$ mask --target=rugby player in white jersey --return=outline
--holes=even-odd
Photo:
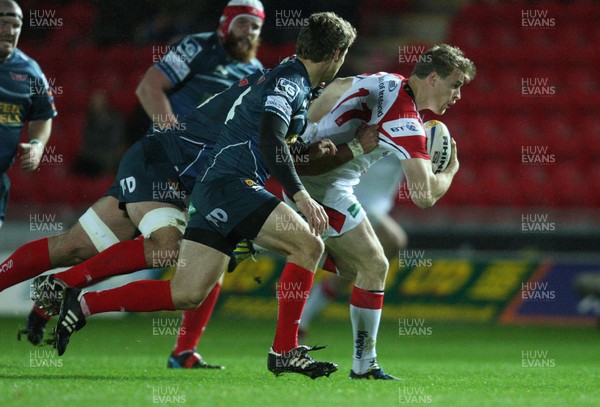
[[[327,251],[333,258],[341,276],[355,280],[350,299],[350,311],[354,340],[354,356],[350,378],[392,380],[396,378],[386,373],[378,366],[375,347],[383,302],[383,293],[388,264],[385,254],[363,209],[353,193],[353,188],[359,181],[360,175],[374,162],[392,153],[400,159],[413,202],[420,208],[430,208],[446,193],[459,167],[455,141],[452,139],[452,157],[447,169],[437,174],[433,173],[431,162],[427,152],[425,131],[419,111],[430,110],[440,116],[460,99],[462,85],[471,81],[475,75],[475,65],[457,48],[442,44],[432,48],[421,55],[409,79],[397,74],[380,73],[335,80],[310,107],[308,118],[315,123],[303,134],[304,141],[310,143],[323,138],[331,139],[335,144],[347,143],[355,150],[355,159],[335,169],[333,161],[323,162],[333,169],[321,175],[310,175],[316,166],[299,167],[302,181],[310,195],[324,206],[329,216],[329,227],[324,237]],[[378,126],[379,144],[371,153],[363,154],[359,144],[353,141],[356,130],[365,123]]]

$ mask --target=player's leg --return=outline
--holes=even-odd
[[[301,336],[307,336],[310,324],[324,308],[347,289],[349,279],[353,281],[355,277],[356,273],[351,264],[346,264],[341,258],[339,264],[335,263],[329,256],[322,267],[325,270],[332,272],[333,274],[322,279],[318,283],[314,285],[307,302],[303,313],[299,331]],[[386,213],[374,213],[368,215],[374,230],[383,248],[386,257],[390,262],[398,256],[399,251],[403,250],[407,247],[408,241],[407,235],[403,228],[390,216]],[[337,273],[339,268],[344,270],[341,274],[346,277],[340,277]],[[330,269],[328,269],[328,262]]]
[[[114,245],[97,256],[54,276],[70,286],[81,287],[93,281],[98,281],[111,276],[128,273],[149,267],[162,267],[177,258],[178,245],[186,224],[183,199],[185,191],[179,191],[179,184],[172,181],[179,179],[160,144],[153,138],[147,138],[138,142],[128,150],[121,161],[116,179],[117,188],[116,193],[120,207],[125,209],[131,224],[140,231],[144,239],[124,241]]]
[[[123,211],[119,209],[117,199],[111,194],[112,188],[107,194],[99,200],[81,216],[77,223],[65,232],[59,235],[41,239],[28,243],[17,250],[6,262],[14,266],[10,274],[6,276],[8,280],[1,280],[0,284],[14,284],[35,276],[55,267],[62,267],[78,263],[100,252],[122,240],[131,239],[137,233],[135,227]],[[35,279],[33,283],[32,297],[39,302],[43,302],[46,309],[50,308],[52,303],[59,304],[65,284],[60,280],[56,280],[51,276],[43,276]],[[28,339],[32,344],[37,345],[42,341],[47,323],[50,318],[46,311],[34,305],[26,320],[26,327],[19,333],[26,334]],[[44,297],[40,297],[41,292],[45,292]],[[56,308],[52,313],[56,313]]]
[[[333,264],[334,270],[329,270],[325,269],[326,265],[322,266],[323,269],[330,272],[316,283],[313,287],[311,291],[302,314],[299,330],[299,338],[307,338],[309,329],[312,322],[321,312],[324,308],[338,297],[353,283],[354,279],[355,273],[346,272],[343,278],[336,274],[339,266]],[[326,253],[327,257],[332,259],[330,255]]]
[[[137,230],[125,211],[119,208],[119,203],[117,197],[106,194],[90,207],[67,232],[47,239],[52,268],[71,266],[86,260],[107,249],[118,242],[131,239],[136,236]]]
[[[307,224],[292,208],[280,202],[264,223],[260,231],[254,240],[260,246],[280,253],[287,257],[287,261],[277,286],[277,296],[279,305],[278,316],[274,341],[268,355],[267,365],[269,370],[276,375],[288,372],[304,374],[312,378],[329,375],[338,369],[336,364],[329,362],[316,361],[306,353],[321,348],[298,345],[298,328],[303,308],[311,288],[318,261],[323,251],[323,244],[321,240],[310,232]]]
[[[385,255],[390,261],[398,256],[399,251],[406,249],[408,245],[408,237],[406,232],[398,222],[387,213],[374,213],[369,215],[369,219],[378,238],[384,250]]]
[[[193,310],[186,310],[182,312],[182,319],[175,345],[173,350],[168,359],[167,368],[192,368],[225,369],[220,365],[214,365],[206,363],[197,351],[198,344],[208,324],[217,301],[223,281],[223,275],[199,307]]]
[[[62,305],[58,323],[57,336],[57,348],[61,354],[66,348],[71,334],[85,325],[85,318],[94,314],[113,311],[149,312],[158,310],[195,309],[208,294],[223,273],[222,265],[228,263],[231,252],[219,251],[188,238],[183,240],[179,253],[176,272],[172,281],[137,281],[114,289],[82,294],[77,290],[67,289]],[[132,189],[139,192],[143,189],[139,183],[131,182]],[[225,196],[232,197],[233,202],[246,202],[230,194],[226,193]],[[152,253],[155,239],[151,239],[147,249]],[[208,237],[219,236],[208,224],[208,231],[213,233]],[[188,232],[196,236],[204,236],[205,231],[195,232]],[[199,215],[191,219],[198,219],[202,225],[204,217]],[[192,201],[198,208],[198,203],[192,194]],[[191,224],[190,230],[195,230]]]
[[[255,240],[258,245],[284,254],[287,258],[287,262],[277,286],[277,294],[279,302],[279,311],[277,328],[273,348],[278,353],[286,352],[298,346],[297,337],[299,321],[314,278],[314,273],[323,248],[322,241],[311,234],[306,224],[295,211],[285,204],[279,204],[268,219]],[[293,227],[280,225],[284,221],[291,223]]]
[[[185,214],[178,206],[160,202],[136,202],[127,204],[127,211],[133,225],[141,231],[144,239],[126,240],[115,244],[93,257],[65,271],[47,277],[43,276],[34,281],[41,280],[45,282],[50,279],[62,282],[67,286],[80,288],[113,276],[130,273],[147,268],[159,268],[169,264],[177,259],[179,243],[185,223]],[[62,296],[53,296],[48,290],[48,284],[39,284],[38,290],[33,289],[37,305],[42,306],[51,315],[57,314]]]
[[[353,366],[349,378],[360,379],[377,379],[394,380],[395,378],[387,374],[377,365],[376,342],[383,303],[385,279],[388,268],[388,262],[383,250],[366,216],[359,225],[338,237],[328,239],[326,243],[327,251],[336,259],[344,260],[340,263],[350,263],[356,272],[356,281],[351,293],[350,304],[350,314],[352,323],[354,339],[354,349]],[[344,272],[343,267],[340,272]]]
[[[119,209],[118,202],[113,196],[107,195],[98,200],[69,230],[58,235],[42,238],[28,243],[22,246],[0,265],[0,269],[6,269],[0,276],[0,291],[20,282],[27,280],[53,268],[73,265],[91,257],[121,240],[131,239],[136,234],[136,228],[127,217],[124,211]]]

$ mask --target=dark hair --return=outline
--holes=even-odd
[[[476,69],[474,63],[464,56],[463,52],[459,48],[451,46],[447,44],[440,44],[432,47],[420,56],[413,70],[412,74],[421,79],[425,79],[431,72],[437,72],[442,78],[446,78],[456,68],[465,75],[465,83],[469,82],[476,76]]]
[[[297,53],[300,57],[308,59],[314,62],[319,62],[323,61],[334,54],[338,48],[342,53],[351,46],[356,37],[356,29],[347,21],[331,12],[322,12],[313,14],[309,17],[306,25],[302,27],[297,40],[296,49]]]

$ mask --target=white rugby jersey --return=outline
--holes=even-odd
[[[317,130],[302,136],[305,142],[309,143],[328,138],[337,145],[351,141],[355,136],[356,131],[363,123],[379,125],[379,145],[370,153],[361,155],[329,172],[315,176],[302,176],[302,181],[310,194],[318,200],[323,200],[327,189],[333,188],[346,190],[350,194],[354,185],[358,184],[361,173],[373,163],[394,152],[400,160],[412,158],[430,159],[427,152],[425,131],[413,98],[405,88],[408,80],[400,75],[381,72],[371,75],[359,75],[354,78],[352,86],[343,94],[334,107],[317,125]]]

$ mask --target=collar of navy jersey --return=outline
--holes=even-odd
[[[297,56],[296,54],[295,54],[289,57],[287,62],[297,63],[301,68],[298,68],[303,71],[303,72],[302,76],[306,79],[308,83],[308,87],[311,87],[309,75],[307,70],[305,66]]]

